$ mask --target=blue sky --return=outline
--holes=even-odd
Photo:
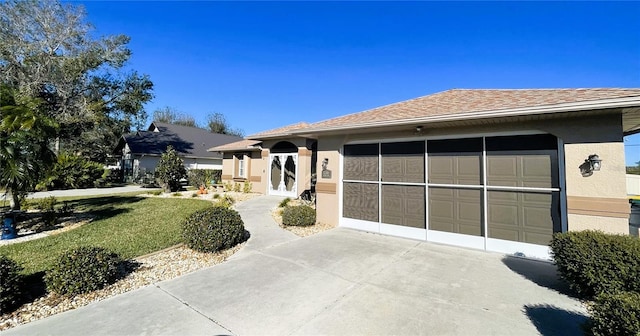
[[[640,87],[640,2],[273,2],[91,2],[80,2],[86,7],[89,21],[95,26],[98,35],[125,34],[132,38],[130,47],[134,53],[128,66],[150,76],[155,85],[155,100],[146,106],[150,114],[157,108],[171,106],[204,122],[206,115],[213,112],[223,113],[233,127],[239,127],[249,134],[302,121],[314,122],[453,88],[527,88]],[[640,135],[625,139],[628,165],[640,160],[640,141]]]

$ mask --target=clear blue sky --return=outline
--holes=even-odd
[[[248,134],[301,121],[313,122],[453,88],[529,88],[640,87],[640,2],[240,2],[199,2],[82,2],[87,9],[89,22],[93,23],[99,35],[123,33],[133,38],[130,44],[133,54],[129,67],[150,75],[155,85],[155,100],[146,106],[150,114],[159,107],[170,106],[193,116],[202,123],[210,112],[224,113],[232,126],[241,128]],[[640,161],[640,146],[627,146],[627,164]],[[625,145],[640,144],[640,136],[625,139]]]

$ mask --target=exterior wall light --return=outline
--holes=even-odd
[[[594,170],[595,171],[599,171],[601,169],[602,161],[597,154],[591,154],[593,155],[589,155],[579,167],[580,170],[583,177],[587,177],[593,175]]]
[[[601,163],[602,161],[597,154],[589,155],[589,156],[587,160],[589,162],[590,168],[593,171],[599,171],[601,168]]]

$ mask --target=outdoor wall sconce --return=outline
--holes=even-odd
[[[579,167],[583,176],[585,177],[590,176],[592,175],[594,171],[598,171],[601,169],[602,161],[597,154],[592,154],[586,159],[585,160],[583,164]]]
[[[421,133],[423,129],[423,127],[421,126],[416,126],[415,128],[415,132],[417,133]]]
[[[592,154],[594,155],[590,155],[587,160],[589,162],[590,166],[593,171],[599,171],[601,167],[601,161],[602,161],[597,154]]]

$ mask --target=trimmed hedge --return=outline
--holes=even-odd
[[[599,231],[580,231],[555,234],[550,245],[554,261],[562,278],[568,282],[570,287],[583,297],[592,298],[602,293],[615,293],[623,291],[640,291],[640,241],[637,237],[607,234]]]
[[[228,207],[214,206],[214,207],[198,211],[189,216],[185,221],[183,225],[183,237],[186,245],[191,249],[203,252],[213,252],[233,247],[244,240],[245,234],[244,224],[238,212]]]
[[[316,220],[316,210],[309,206],[303,205],[301,206],[288,206],[284,208],[282,215],[282,220],[284,225],[297,226],[310,226],[315,224]]]
[[[632,292],[625,292],[616,294],[603,294],[597,297],[595,302],[588,307],[592,319],[586,325],[586,330],[588,334],[599,336],[607,336],[611,335],[624,336],[633,336],[640,335],[640,293]]]
[[[116,281],[121,273],[119,268],[123,261],[118,255],[103,248],[86,246],[73,249],[63,254],[53,268],[47,271],[44,278],[48,290],[63,295],[71,295],[85,293],[103,288],[107,285]]]
[[[0,255],[0,314],[4,314],[17,306],[21,299],[22,293],[23,278],[20,273],[22,269],[16,262],[6,256]]]

